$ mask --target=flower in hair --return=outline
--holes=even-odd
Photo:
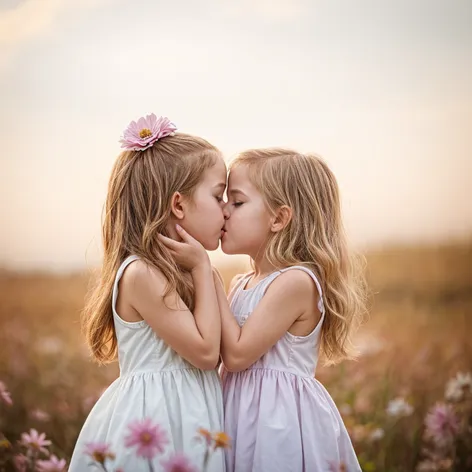
[[[170,135],[174,135],[177,128],[167,117],[162,117],[157,118],[155,114],[151,114],[144,117],[139,118],[137,122],[132,121],[125,130],[121,139],[121,147],[127,150],[142,151],[152,146],[157,141],[162,138]]]

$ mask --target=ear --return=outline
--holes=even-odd
[[[270,228],[272,232],[279,232],[289,224],[292,218],[292,209],[284,204],[283,206],[279,208],[272,219]]]
[[[184,198],[179,192],[175,192],[172,196],[171,201],[171,211],[174,216],[179,220],[183,219],[185,215],[184,206]]]

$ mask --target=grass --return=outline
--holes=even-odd
[[[443,398],[446,382],[458,372],[472,372],[472,344],[469,339],[472,328],[472,244],[442,247],[396,248],[367,254],[368,277],[373,296],[369,318],[356,337],[361,354],[358,360],[331,367],[320,366],[316,375],[333,397],[341,411],[364,469],[392,472],[413,471],[422,459],[424,419],[429,408]],[[70,458],[78,433],[89,410],[104,388],[118,376],[117,364],[99,368],[90,361],[79,327],[79,316],[88,284],[88,276],[83,274],[60,276],[1,272],[0,277],[0,378],[11,392],[14,403],[12,407],[0,406],[0,431],[11,440],[18,439],[21,433],[33,427],[46,433],[53,443],[51,450],[60,457]],[[394,418],[385,413],[389,402],[396,397],[404,398],[413,408],[412,415]],[[227,284],[233,275],[244,270],[244,265],[239,264],[218,267]],[[472,462],[467,466],[469,450],[454,466],[441,470],[471,470]],[[372,440],[369,436],[378,427],[384,432],[382,439]]]

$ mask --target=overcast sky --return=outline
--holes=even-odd
[[[247,147],[286,146],[323,155],[335,171],[342,191],[346,225],[353,242],[361,248],[394,243],[436,242],[472,235],[472,3],[468,0],[383,0],[239,0],[173,0],[0,0],[0,74],[1,206],[0,267],[65,271],[80,269],[97,261],[100,243],[100,218],[110,169],[119,151],[119,137],[129,121],[151,112],[170,117],[182,131],[206,137],[224,151],[228,159]]]

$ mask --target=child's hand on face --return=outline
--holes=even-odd
[[[176,224],[176,230],[183,242],[179,242],[159,234],[158,236],[162,243],[167,247],[179,266],[185,270],[192,271],[207,264],[210,265],[210,261],[207,253],[202,244],[185,231],[182,227]]]

